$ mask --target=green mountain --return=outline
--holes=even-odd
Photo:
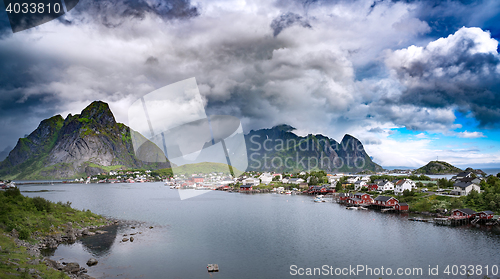
[[[83,110],[81,114],[69,115],[65,119],[58,115],[42,121],[36,130],[26,137],[19,139],[17,144],[4,161],[0,162],[0,176],[4,179],[63,179],[81,177],[115,169],[136,168],[145,168],[154,169],[169,168],[170,164],[159,148],[151,142],[146,142],[137,152],[146,152],[155,156],[162,156],[157,163],[147,163],[139,160],[135,155],[132,143],[130,128],[121,123],[117,123],[107,104],[96,100]]]
[[[439,174],[456,174],[460,172],[462,172],[462,170],[446,162],[442,161],[431,161],[426,165],[420,168],[415,171],[415,174],[426,174],[430,175]]]
[[[263,129],[251,132],[245,136],[249,161],[247,170],[262,171],[272,170],[293,172],[305,170],[324,170],[330,172],[346,172],[353,173],[363,171],[381,171],[383,168],[374,162],[365,151],[361,142],[353,136],[346,134],[340,143],[334,140],[320,134],[314,135],[310,134],[305,137],[298,136],[291,131],[296,129],[288,125],[281,125],[268,129]]]

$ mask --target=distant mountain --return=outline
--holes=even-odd
[[[462,172],[462,170],[446,162],[442,161],[431,161],[426,165],[420,168],[415,171],[416,174],[425,174],[429,175],[442,174],[456,174]]]
[[[147,163],[139,160],[135,155],[132,143],[130,128],[121,123],[117,123],[107,104],[96,100],[83,110],[79,115],[68,115],[65,119],[59,115],[44,120],[39,124],[38,128],[25,138],[21,138],[5,160],[0,163],[0,177],[7,179],[57,179],[81,177],[115,169],[126,168],[149,168],[154,169],[169,168],[170,164],[159,148],[150,142],[146,142],[138,151],[159,156],[158,163]]]
[[[248,170],[263,171],[270,170],[294,172],[305,170],[324,170],[330,172],[348,172],[353,173],[363,171],[381,171],[383,168],[372,161],[370,157],[366,152],[361,142],[353,136],[346,134],[340,143],[321,134],[314,135],[310,134],[305,137],[298,136],[291,131],[296,129],[288,125],[280,125],[269,129],[253,130],[245,136],[247,146],[248,164]]]
[[[466,172],[472,172],[478,176],[483,176],[483,177],[487,176],[487,173],[486,173],[480,169],[474,169],[470,167],[469,167],[464,170]]]

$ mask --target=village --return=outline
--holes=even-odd
[[[71,181],[59,181],[59,183],[130,183],[163,182],[165,186],[176,189],[215,190],[250,194],[269,193],[288,195],[310,195],[314,197],[313,202],[325,202],[330,201],[343,205],[352,210],[366,210],[371,209],[383,212],[412,212],[434,217],[435,219],[409,218],[413,221],[433,222],[445,225],[471,223],[498,224],[499,215],[495,215],[494,209],[481,210],[477,212],[470,208],[465,207],[464,200],[472,196],[484,193],[488,178],[478,176],[472,172],[462,172],[449,179],[432,179],[424,175],[417,176],[408,171],[394,173],[360,174],[355,175],[340,173],[331,174],[321,171],[290,173],[264,172],[247,172],[236,178],[222,172],[169,175],[148,170],[118,170],[78,179]],[[13,182],[0,181],[0,188],[14,187]]]

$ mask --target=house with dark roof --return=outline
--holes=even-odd
[[[309,187],[309,193],[314,194],[326,194],[328,190],[326,187],[330,185],[314,185]]]
[[[476,214],[476,212],[474,210],[466,208],[462,209],[456,209],[452,211],[451,216],[451,217],[458,218],[471,218],[475,216]]]
[[[390,191],[394,190],[394,184],[391,182],[387,180],[382,180],[377,183],[378,187],[378,191]]]
[[[477,185],[479,185],[480,184],[482,179],[478,177],[465,177],[467,178],[463,178],[456,181],[459,182],[471,182]]]
[[[362,200],[362,204],[366,204],[367,205],[372,204],[373,200],[373,199],[370,194],[364,193],[356,193],[355,195],[354,193],[354,198],[356,198]]]
[[[477,184],[470,182],[464,182],[458,181],[454,183],[454,189],[452,192],[452,194],[460,195],[461,196],[465,196],[469,194],[471,192],[470,191],[474,190],[479,193],[480,191],[480,186],[477,185]]]
[[[363,187],[365,187],[367,183],[365,183],[367,182],[363,180],[359,180],[354,183],[354,188],[355,190],[359,190]]]
[[[395,207],[396,210],[401,211],[408,211],[409,209],[409,205],[406,203],[398,203]]]
[[[240,188],[240,192],[248,191],[252,191],[253,189],[253,185],[251,184],[243,184],[245,185],[241,185]]]
[[[404,190],[408,190],[410,191],[417,188],[415,182],[409,179],[402,179],[400,180],[395,180],[392,182],[394,185],[394,193],[397,194],[402,194]]]
[[[473,176],[473,172],[462,172],[458,174],[457,175],[452,177],[450,180],[455,181],[460,180],[465,178],[469,178]]]
[[[347,198],[347,203],[350,204],[355,205],[359,205],[363,204],[363,200],[362,200],[358,198],[352,197],[348,199]]]
[[[388,207],[393,207],[400,202],[396,199],[397,198],[386,196],[377,196],[379,197],[375,198],[373,204],[377,206]]]
[[[354,196],[350,193],[340,193],[338,197],[340,203],[344,203],[347,202],[348,199],[353,197]]]
[[[487,219],[492,219],[494,215],[494,212],[490,211],[484,211],[477,213],[477,215],[480,219],[489,220]]]
[[[376,184],[371,184],[367,186],[369,192],[370,191],[374,191],[378,190],[378,185]]]

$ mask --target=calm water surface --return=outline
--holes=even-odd
[[[343,278],[385,278],[389,277],[422,278],[466,278],[466,276],[446,276],[443,272],[447,265],[495,265],[500,266],[500,234],[497,228],[442,227],[433,224],[407,221],[408,215],[386,214],[373,211],[350,211],[335,203],[314,203],[312,196],[290,196],[270,194],[251,195],[213,191],[187,200],[180,200],[177,190],[172,190],[160,183],[131,184],[49,185],[32,185],[20,187],[26,196],[40,196],[53,201],[71,201],[74,208],[87,209],[105,216],[126,220],[127,224],[110,227],[107,234],[84,238],[71,245],[60,245],[53,255],[53,259],[84,264],[91,256],[100,260],[98,265],[88,268],[88,274],[99,278],[292,278],[290,266],[295,265],[299,268],[320,268],[325,265],[341,268],[362,265],[372,268],[391,268],[395,274],[398,268],[423,268],[423,276],[368,276],[363,272],[357,275],[337,276]],[[219,273],[208,273],[205,266],[210,263],[217,263],[221,269]],[[123,235],[137,232],[134,242],[121,242]],[[429,266],[438,268],[439,276],[429,276],[428,271]],[[304,276],[311,279],[332,276]],[[47,192],[31,192],[39,190],[50,190]],[[481,278],[484,276],[473,276],[469,278]]]

